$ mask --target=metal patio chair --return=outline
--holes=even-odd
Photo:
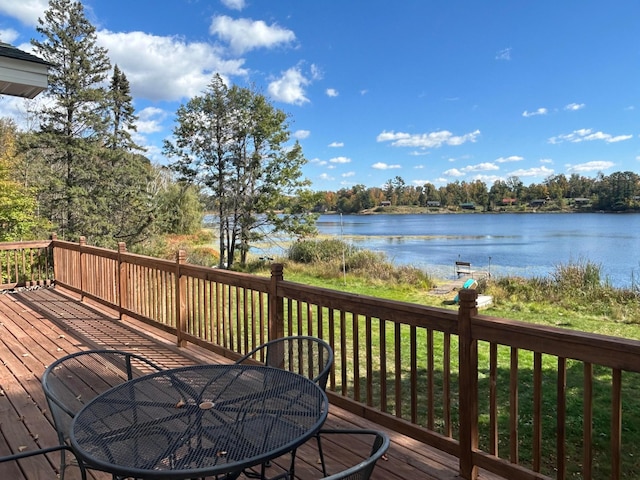
[[[269,341],[255,348],[236,361],[236,363],[243,363],[249,361],[257,361],[266,365],[287,370],[305,376],[318,384],[325,391],[330,370],[333,364],[334,354],[330,345],[322,339],[311,336],[289,336]]]
[[[45,455],[59,451],[62,456],[67,452],[74,456],[73,450],[67,445],[59,445],[52,447],[44,448],[26,451],[6,456],[0,456],[0,463],[11,462],[18,462],[17,468],[24,471],[23,472],[26,478],[31,473],[28,468],[24,468],[23,460],[32,457],[40,455]],[[86,472],[84,466],[79,463],[79,466],[82,480],[86,480]]]
[[[146,374],[163,370],[147,358],[130,352],[115,350],[89,350],[74,353],[61,358],[53,362],[44,372],[42,378],[42,385],[54,422],[60,445],[68,445],[69,434],[73,418],[85,404],[112,387]],[[64,471],[66,466],[65,451],[61,450],[60,478],[64,479]],[[92,468],[89,464],[85,468]]]
[[[328,480],[368,480],[371,476],[377,461],[385,454],[389,447],[390,441],[388,437],[384,432],[366,429],[322,429],[317,436],[319,454],[324,478]],[[364,459],[356,465],[331,475],[327,473],[326,463],[322,447],[322,439],[337,435],[366,436],[371,439],[372,444],[369,456]]]
[[[269,341],[255,348],[236,361],[238,363],[257,361],[269,366],[284,369],[304,376],[312,380],[325,390],[334,359],[334,352],[330,345],[322,339],[311,336],[289,336]],[[294,473],[296,450],[292,450],[291,455],[291,462],[289,470],[284,474],[273,478],[294,478]],[[245,476],[261,478],[265,476],[265,468],[271,465],[269,461],[261,466],[261,474],[251,471],[245,471]]]

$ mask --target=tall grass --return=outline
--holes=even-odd
[[[506,277],[498,278],[487,284],[486,291],[497,305],[553,305],[559,309],[566,309],[574,314],[583,314],[619,322],[640,323],[640,295],[637,289],[627,289],[615,288],[606,280],[601,279],[601,265],[587,260],[580,260],[557,265],[549,276],[526,279],[519,277]]]
[[[324,239],[319,241],[307,240],[293,243],[288,250],[286,260],[295,264],[302,264],[306,270],[314,271],[322,278],[337,278],[345,274],[366,279],[375,283],[390,283],[413,285],[420,288],[430,288],[433,284],[433,280],[425,271],[409,266],[396,266],[388,260],[385,254],[359,248],[337,239]],[[288,262],[287,267],[295,268],[295,266]]]

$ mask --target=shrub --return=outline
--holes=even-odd
[[[300,263],[306,263],[325,262],[338,259],[342,262],[343,255],[346,257],[358,249],[340,240],[334,239],[327,239],[317,241],[311,240],[304,240],[293,243],[289,248],[287,254],[287,259]]]

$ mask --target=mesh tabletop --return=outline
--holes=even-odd
[[[299,446],[316,433],[326,419],[328,407],[326,395],[314,382],[300,375],[272,367],[234,364],[230,365],[201,365],[163,371],[132,380],[107,391],[86,405],[74,419],[70,441],[80,457],[91,465],[115,474],[152,479],[156,478],[173,479],[198,477],[235,472],[279,456]]]

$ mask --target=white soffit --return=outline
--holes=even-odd
[[[7,44],[0,43],[0,94],[4,94],[9,95],[32,99],[47,88],[48,68],[49,64],[35,56],[17,49]]]

